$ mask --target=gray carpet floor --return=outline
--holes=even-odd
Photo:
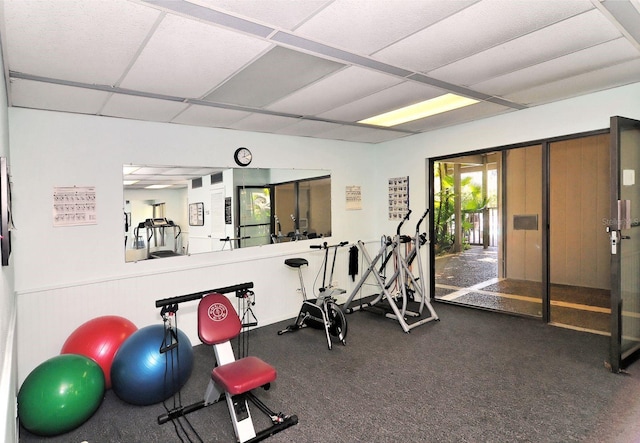
[[[608,337],[554,327],[537,320],[435,303],[441,321],[431,322],[404,333],[397,322],[369,312],[357,312],[347,316],[349,328],[346,347],[336,343],[329,351],[322,332],[309,328],[280,336],[275,333],[289,322],[267,326],[251,331],[249,352],[273,364],[278,369],[278,378],[269,391],[258,390],[257,395],[274,410],[299,416],[299,424],[271,437],[268,441],[277,442],[612,442],[640,442],[640,363],[629,366],[627,375],[609,373],[604,366],[608,351]],[[141,407],[123,403],[110,389],[97,412],[79,428],[58,437],[42,438],[21,429],[20,442],[127,442],[181,442],[172,423],[157,425],[157,417],[166,411],[162,404]],[[225,402],[221,402],[188,415],[189,422],[205,442],[233,442],[235,438]],[[213,351],[203,345],[194,346],[195,363],[191,377],[181,392],[182,404],[187,405],[201,399],[214,363]],[[253,414],[258,428],[267,423],[255,408]]]

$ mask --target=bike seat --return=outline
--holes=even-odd
[[[295,268],[299,268],[304,265],[308,265],[308,261],[306,259],[302,258],[291,258],[285,260],[285,264],[288,266]]]

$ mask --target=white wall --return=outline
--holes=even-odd
[[[14,287],[14,260],[10,255],[9,266],[0,268],[0,415],[0,439],[5,442],[17,442],[18,436],[16,421],[17,365],[16,306],[16,297]],[[0,156],[7,158],[10,167],[8,118],[7,97],[5,83],[4,70],[0,74]],[[3,62],[0,58],[0,66]]]
[[[15,288],[18,295],[18,372],[20,383],[37,364],[58,353],[66,337],[83,322],[100,315],[113,314],[126,316],[139,327],[160,321],[155,300],[253,280],[256,288],[256,312],[261,326],[295,316],[300,304],[295,273],[283,266],[283,258],[300,255],[312,259],[306,274],[308,289],[319,266],[321,253],[307,249],[311,241],[125,264],[122,255],[122,163],[138,163],[233,166],[232,154],[237,146],[251,146],[254,156],[253,167],[327,169],[332,171],[332,204],[334,241],[372,240],[395,232],[396,223],[387,221],[387,178],[409,175],[411,207],[415,215],[424,212],[427,198],[426,161],[428,157],[494,147],[553,136],[609,127],[609,116],[617,114],[640,119],[640,83],[595,94],[376,145],[371,145],[163,124],[20,109],[9,109],[9,123],[14,185],[14,216],[17,228],[14,237]],[[97,191],[98,225],[53,229],[51,217],[53,186],[95,186]],[[362,185],[363,210],[345,211],[345,186]],[[180,308],[182,329],[196,342],[194,304]],[[348,290],[352,280],[346,277],[346,268],[336,277]],[[341,248],[342,261],[348,248]]]
[[[300,295],[296,293],[297,276],[283,265],[284,258],[303,254],[311,259],[310,276],[322,254],[309,249],[310,241],[130,263],[124,262],[122,167],[123,163],[233,166],[233,153],[237,146],[250,146],[255,157],[251,167],[271,168],[326,169],[332,172],[332,209],[335,241],[367,239],[375,236],[376,211],[371,194],[364,191],[362,211],[345,211],[345,190],[347,185],[361,185],[364,190],[371,188],[375,146],[353,143],[136,121],[22,109],[9,109],[14,183],[14,218],[17,229],[14,236],[15,286],[18,297],[19,382],[36,366],[58,353],[69,334],[82,323],[100,315],[122,315],[140,327],[160,322],[159,312],[155,307],[156,300],[249,281],[253,281],[256,289],[256,315],[262,325],[294,317],[300,306]],[[98,224],[89,226],[52,227],[52,194],[54,186],[95,186]],[[180,309],[180,325],[193,342],[197,342],[194,304]]]

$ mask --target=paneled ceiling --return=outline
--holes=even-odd
[[[640,81],[640,0],[142,0],[4,0],[0,33],[10,106],[161,122],[373,143],[377,143]],[[358,120],[441,95],[450,92],[480,100],[477,104],[389,128],[358,124]]]

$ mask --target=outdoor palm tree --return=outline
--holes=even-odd
[[[434,212],[435,248],[436,255],[456,250],[462,250],[468,245],[467,234],[473,226],[469,215],[483,211],[488,203],[488,198],[483,196],[482,186],[473,181],[473,177],[468,175],[461,178],[459,192],[454,187],[454,178],[451,165],[443,162],[436,162],[434,175],[439,186],[434,194]],[[461,211],[460,215],[463,239],[455,239],[455,199],[460,199]]]

